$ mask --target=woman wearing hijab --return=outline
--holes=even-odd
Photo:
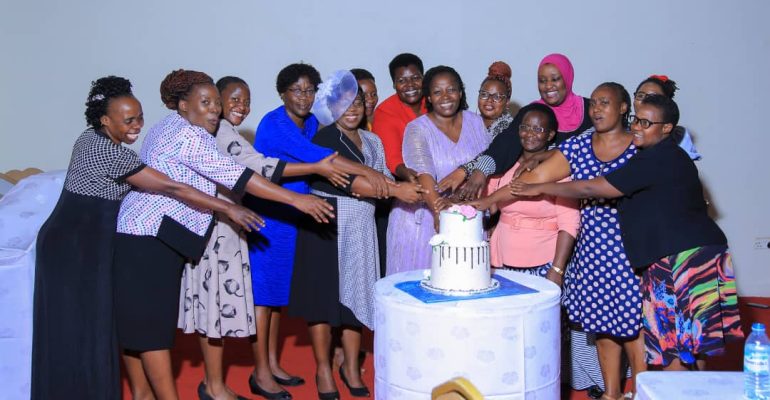
[[[562,54],[554,53],[543,58],[538,66],[537,79],[540,98],[536,102],[548,105],[556,115],[559,126],[554,142],[556,146],[568,139],[588,130],[592,125],[588,112],[588,100],[572,92],[574,77],[574,69],[568,58]],[[497,135],[485,152],[456,170],[439,182],[439,189],[443,191],[448,189],[455,190],[467,179],[466,183],[460,188],[457,197],[467,199],[474,199],[479,196],[486,183],[486,177],[503,173],[512,167],[520,157],[522,150],[517,131],[512,134]],[[513,127],[520,125],[521,116],[517,114],[512,123]],[[535,164],[539,159],[533,159]]]

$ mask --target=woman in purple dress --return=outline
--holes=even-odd
[[[396,200],[390,215],[387,240],[387,274],[430,267],[430,249],[429,240],[436,232],[438,224],[438,212],[448,205],[448,200],[437,191],[437,182],[463,164],[471,160],[487,148],[490,140],[480,115],[467,111],[468,106],[464,86],[459,74],[452,67],[438,66],[429,70],[424,77],[422,90],[425,97],[428,113],[409,123],[406,128],[403,145],[403,154],[405,165],[417,172],[419,182],[426,191],[423,195],[424,202],[410,205]]]

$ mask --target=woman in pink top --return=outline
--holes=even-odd
[[[500,219],[490,239],[491,259],[492,266],[533,274],[545,277],[561,286],[563,275],[572,252],[579,225],[578,201],[571,199],[548,196],[541,196],[527,200],[506,201],[495,204],[490,207],[493,211],[500,209]],[[525,163],[528,159],[546,151],[549,143],[553,141],[558,125],[554,112],[544,104],[534,103],[524,107],[520,112],[523,117],[518,132],[523,149],[520,161]],[[491,194],[499,189],[506,190],[519,164],[518,163],[501,177],[490,179],[487,190]],[[490,197],[479,200],[479,203],[489,203]],[[487,204],[480,204],[480,209],[488,208]]]

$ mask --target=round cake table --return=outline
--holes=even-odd
[[[425,303],[396,287],[398,283],[423,279],[423,271],[410,271],[392,275],[378,281],[375,290],[376,313],[374,342],[375,362],[375,399],[430,399],[431,389],[446,381],[461,376],[473,383],[487,399],[560,399],[560,289],[550,281],[539,277],[508,271],[497,272],[498,275],[535,290],[535,293],[431,303]]]

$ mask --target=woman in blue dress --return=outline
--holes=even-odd
[[[291,376],[280,367],[278,356],[278,338],[281,307],[288,304],[290,283],[293,269],[297,224],[301,216],[290,206],[252,198],[246,198],[245,203],[264,217],[266,225],[259,233],[250,236],[249,246],[257,332],[258,350],[256,368],[249,381],[253,393],[272,399],[288,399],[292,396],[278,385],[295,386],[305,383],[301,377]],[[256,131],[254,148],[265,156],[278,158],[287,162],[314,163],[335,152],[311,142],[318,128],[318,121],[311,111],[318,86],[321,82],[320,73],[309,64],[298,63],[289,65],[280,71],[277,78],[276,88],[284,104],[266,114],[260,122]],[[376,188],[379,198],[388,197],[390,184],[384,175],[370,168],[338,156],[333,162],[338,163],[350,174],[366,176]],[[309,193],[308,183],[301,179],[284,179],[280,181],[284,188],[305,194]]]

